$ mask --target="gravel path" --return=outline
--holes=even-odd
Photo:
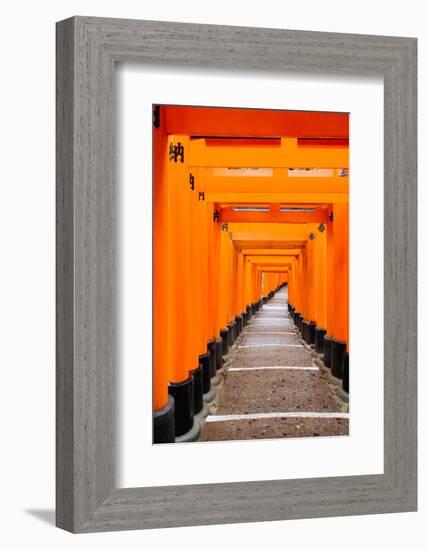
[[[349,418],[333,417],[336,412],[340,417],[347,407],[339,398],[335,387],[330,385],[313,360],[312,352],[300,339],[288,314],[287,305],[287,288],[278,292],[253,318],[236,342],[227,359],[223,385],[220,389],[215,404],[209,408],[212,414],[202,428],[200,441],[263,439],[294,437],[335,436],[349,435]],[[255,415],[255,418],[235,418],[235,415]],[[297,416],[278,417],[278,413],[291,413]],[[305,418],[299,415],[305,412]],[[261,413],[263,418],[257,417]]]

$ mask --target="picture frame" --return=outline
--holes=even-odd
[[[417,207],[417,39],[409,38],[84,17],[74,17],[57,23],[57,146],[57,212],[56,461],[56,526],[76,533],[131,529],[141,529],[409,511],[417,510]],[[114,484],[115,456],[115,212],[114,129],[114,69],[117,62],[211,67],[257,71],[335,72],[341,74],[382,76],[384,85],[384,473],[373,475],[117,489]]]

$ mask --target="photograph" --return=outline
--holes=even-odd
[[[153,443],[209,442],[239,440],[348,436],[350,428],[349,395],[349,267],[350,113],[179,105],[153,105]]]

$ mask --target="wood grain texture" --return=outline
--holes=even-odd
[[[289,519],[294,518],[409,511],[416,510],[417,479],[416,424],[416,296],[416,39],[405,38],[96,18],[76,17],[57,24],[57,525],[73,532],[84,532]],[[385,281],[385,357],[384,432],[385,466],[383,475],[123,489],[114,489],[115,431],[114,409],[115,335],[115,206],[113,104],[114,62],[193,66],[256,72],[268,71],[329,72],[360,75],[375,74],[384,77],[385,101]]]

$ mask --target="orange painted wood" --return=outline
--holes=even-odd
[[[229,233],[226,229],[222,229],[220,233],[220,257],[219,290],[218,300],[219,306],[219,326],[222,328],[226,327],[229,320],[229,305],[228,303],[230,290],[229,287],[230,279],[229,275],[230,265],[229,249],[230,245]]]
[[[317,322],[318,318],[317,305],[317,263],[316,244],[317,234],[313,229],[310,233],[316,237],[312,240],[308,238],[306,250],[307,254],[307,260],[306,267],[307,271],[306,282],[306,295],[307,299],[306,308],[306,315],[305,319],[310,322]]]
[[[216,287],[215,283],[216,271],[219,267],[216,263],[216,256],[214,250],[215,244],[214,237],[215,225],[217,225],[213,220],[214,204],[206,202],[206,207],[207,239],[207,253],[208,273],[206,302],[207,304],[207,322],[208,340],[218,336],[215,326],[215,318],[216,314],[215,305]]]
[[[306,137],[283,132],[268,134],[269,140],[260,140],[260,128],[275,127],[274,115],[267,124],[259,113],[251,113],[250,120],[240,113],[224,110],[231,118],[219,120],[203,108],[197,114],[168,107],[165,128],[189,128],[193,124],[211,126],[213,132],[208,139],[191,139],[188,132],[166,136],[161,129],[154,141],[155,168],[154,172],[155,192],[154,221],[155,225],[154,388],[154,407],[156,411],[167,402],[167,381],[183,381],[198,364],[198,355],[205,352],[207,341],[214,337],[249,305],[287,281],[290,301],[307,320],[327,329],[329,335],[348,342],[349,324],[349,213],[349,177],[320,177],[295,177],[287,168],[347,168],[349,159],[348,138],[348,116],[342,116],[340,124],[346,131],[335,135],[334,124],[321,117],[318,122],[332,125],[319,143],[316,135]],[[179,141],[185,146],[185,163],[168,161],[168,143]],[[226,130],[232,119],[240,123],[234,129],[253,127],[255,135],[247,133],[232,141]],[[237,206],[265,206],[269,212],[238,212],[233,209]],[[281,206],[314,208],[313,212],[280,212]],[[232,171],[232,167],[261,168],[266,170]],[[194,175],[194,190],[189,183],[189,173]],[[304,127],[304,116],[300,116],[300,128]],[[166,339],[160,337],[166,324]],[[325,225],[327,231],[318,231],[321,224]],[[224,129],[221,134],[214,131],[215,127]],[[328,218],[332,211],[334,222]]]
[[[188,186],[188,168],[185,162],[168,162],[168,201],[167,205],[168,219],[168,274],[167,281],[168,319],[165,345],[169,347],[168,362],[168,377],[170,382],[181,382],[187,379],[189,375],[189,370],[193,367],[190,339],[186,336],[190,331],[191,322],[189,307],[189,283],[191,275],[190,266],[190,196]],[[169,143],[177,144],[179,141],[186,149],[189,141],[187,136],[169,136]]]
[[[189,165],[193,167],[224,167],[251,168],[255,167],[262,168],[274,167],[299,168],[348,168],[349,156],[347,148],[298,147],[297,140],[292,138],[281,138],[281,147],[244,147],[240,146],[234,147],[225,146],[211,147],[206,146],[205,140],[194,140],[190,141],[189,158]]]
[[[221,227],[219,223],[213,219],[212,224],[213,245],[211,253],[213,268],[213,311],[214,311],[212,323],[213,329],[213,336],[218,338],[222,327],[220,309],[220,282],[221,260]],[[216,210],[216,204],[212,207]]]
[[[320,328],[326,328],[327,324],[327,238],[326,231],[317,231],[316,248],[316,263],[317,267],[316,276],[316,286],[317,326]]]
[[[256,193],[262,191],[268,193],[349,193],[349,177],[288,177],[287,170],[275,169],[273,171],[275,175],[270,177],[241,176],[213,176],[213,168],[199,168],[201,185],[201,188],[208,193],[221,193],[228,192],[232,189],[237,192],[248,193]]]
[[[327,220],[327,216],[326,212],[321,210],[314,212],[256,212],[243,212],[234,211],[232,207],[221,209],[220,220],[223,223],[300,223],[325,223]]]
[[[188,287],[187,295],[189,300],[189,316],[191,325],[190,332],[182,337],[189,339],[189,344],[191,351],[191,364],[190,371],[198,368],[199,363],[198,358],[200,354],[205,352],[202,345],[202,335],[199,320],[201,316],[200,284],[201,276],[200,251],[201,242],[200,244],[198,191],[197,186],[192,190],[189,183],[186,184],[186,192],[189,196],[190,203],[189,218],[189,230],[188,239],[190,251],[190,264],[188,274],[190,278],[186,283]],[[191,174],[189,169],[188,174]],[[188,175],[187,180],[189,182]]]
[[[349,262],[349,212],[347,206],[334,204],[333,208],[334,220],[333,218],[334,230],[334,264],[335,286],[334,294],[335,300],[335,315],[336,319],[335,323],[334,334],[335,339],[349,342]]]
[[[197,206],[198,216],[198,225],[196,229],[197,237],[199,244],[199,263],[200,275],[198,285],[195,290],[196,298],[199,304],[199,315],[195,322],[200,326],[200,345],[201,353],[206,353],[207,345],[209,338],[208,308],[207,307],[208,283],[208,230],[207,207],[207,202],[201,198],[199,200],[199,189],[198,192],[198,202]],[[195,233],[192,237],[196,237]]]
[[[333,338],[335,331],[335,264],[334,255],[335,251],[334,242],[334,233],[335,227],[332,221],[330,219],[327,224],[327,293],[327,335],[332,338]],[[333,208],[332,205],[329,209],[329,214],[333,215]]]
[[[153,176],[154,182],[153,191],[153,303],[153,407],[155,411],[162,409],[168,403],[168,376],[169,348],[165,343],[165,333],[163,329],[167,327],[168,317],[168,303],[166,290],[168,283],[168,226],[167,222],[168,181],[167,173],[168,169],[168,159],[167,148],[168,138],[162,130],[158,129],[153,132],[153,150],[154,166]]]
[[[285,135],[293,137],[322,138],[340,138],[345,139],[349,137],[349,114],[345,113],[293,111],[265,109],[222,108],[183,106],[161,106],[161,119],[168,133],[178,133],[205,136],[246,136],[255,137],[259,136],[274,137]]]

